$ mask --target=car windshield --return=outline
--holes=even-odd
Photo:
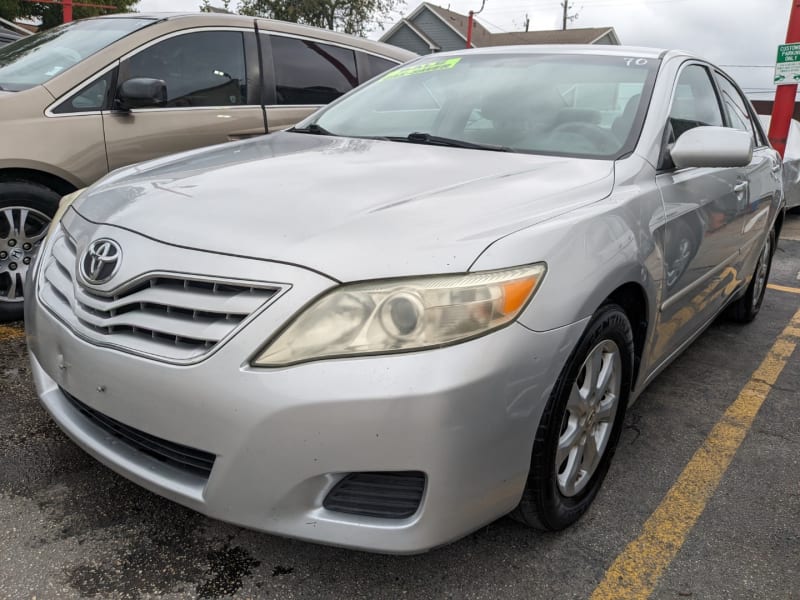
[[[631,151],[637,140],[659,63],[658,59],[617,55],[515,53],[477,54],[425,58],[391,71],[330,106],[296,127],[311,133],[328,133],[342,136],[387,138],[392,140],[553,155],[614,159]]]
[[[44,83],[87,57],[136,30],[154,22],[152,20],[137,18],[110,18],[79,21],[57,27],[20,40],[0,49],[0,91],[21,91]]]

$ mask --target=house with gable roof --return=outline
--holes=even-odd
[[[395,24],[381,36],[380,41],[401,47],[419,54],[425,54],[462,49],[466,47],[468,16],[450,10],[424,1],[414,10]],[[589,28],[581,28],[558,30],[492,33],[474,18],[471,45],[477,48],[481,47],[524,44],[600,44],[619,45],[620,41],[613,27]]]

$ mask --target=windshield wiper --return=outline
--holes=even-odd
[[[316,123],[311,123],[303,128],[292,127],[287,131],[299,133],[304,133],[316,135],[324,135],[329,136],[334,134]]]
[[[424,144],[445,146],[470,149],[474,149],[504,152],[513,152],[511,148],[503,146],[475,143],[457,139],[438,136],[429,133],[417,132],[413,132],[406,137],[394,136],[382,138],[387,140]]]

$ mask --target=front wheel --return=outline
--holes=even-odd
[[[41,243],[46,234],[60,198],[58,194],[49,188],[30,182],[13,181],[0,183],[0,322],[8,322],[21,319],[23,314],[24,286],[25,278]]]
[[[530,471],[522,499],[512,515],[516,519],[537,529],[558,530],[571,525],[587,510],[599,490],[607,471],[619,437],[630,390],[634,349],[632,328],[624,311],[618,305],[610,304],[602,307],[596,312],[581,340],[561,372],[541,419],[534,442]]]

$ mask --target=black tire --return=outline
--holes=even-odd
[[[35,225],[37,230],[51,219],[57,209],[61,195],[44,185],[31,182],[30,181],[0,181],[0,258],[0,285],[0,323],[21,320],[23,316],[23,295],[17,292],[28,266],[21,261],[32,260],[32,255],[38,248],[38,244],[34,244],[31,250],[25,252],[25,256],[17,262],[10,253],[15,249],[18,253],[21,249],[8,223],[7,214],[17,214],[13,209],[17,207],[29,209],[33,216],[31,221],[27,223],[31,236],[34,232],[30,228]],[[13,301],[8,301],[12,288],[12,276],[16,277]],[[14,247],[10,246],[10,239],[14,239]]]
[[[539,529],[552,531],[563,529],[578,520],[590,506],[601,486],[607,472],[619,438],[631,387],[634,350],[632,327],[624,311],[617,304],[606,304],[596,312],[577,346],[561,372],[544,412],[535,437],[528,480],[520,503],[511,516],[527,525]],[[603,450],[598,452],[599,460],[592,474],[586,471],[582,490],[572,495],[563,493],[558,480],[560,467],[556,463],[558,441],[566,432],[573,417],[568,408],[568,401],[575,385],[587,376],[583,366],[588,356],[610,342],[620,350],[619,391],[615,413],[611,418],[610,434]],[[595,423],[595,414],[592,410],[591,423]]]
[[[749,323],[755,319],[761,308],[766,290],[776,243],[776,236],[773,228],[769,233],[759,255],[752,278],[744,295],[732,303],[727,310],[727,315],[731,320],[741,323]]]

